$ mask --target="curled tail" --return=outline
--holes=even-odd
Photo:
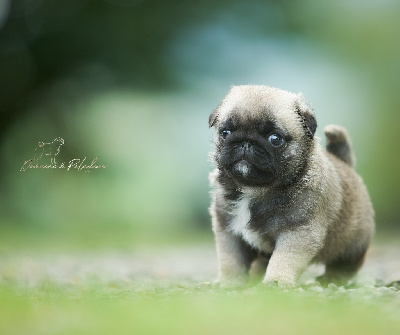
[[[326,150],[331,153],[346,163],[354,168],[355,163],[355,159],[352,148],[349,136],[345,128],[335,125],[327,125],[324,130],[327,139]]]

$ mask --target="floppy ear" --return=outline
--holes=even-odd
[[[209,119],[209,126],[210,128],[213,127],[217,120],[218,116],[219,113],[218,108],[216,109],[210,114]]]
[[[307,136],[311,139],[314,137],[317,127],[317,122],[314,114],[309,106],[305,103],[304,99],[301,95],[300,98],[295,105],[295,112],[299,115],[301,119],[300,121],[302,124]]]
[[[313,136],[314,136],[317,128],[317,122],[314,114],[310,111],[311,112],[305,113],[305,122],[312,135]]]

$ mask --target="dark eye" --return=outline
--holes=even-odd
[[[229,135],[231,134],[231,131],[227,129],[223,129],[220,133],[223,139],[224,139]]]
[[[285,141],[282,135],[278,134],[273,134],[269,136],[268,141],[275,147],[279,147],[283,145]]]

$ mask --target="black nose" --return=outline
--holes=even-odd
[[[251,146],[255,145],[255,142],[253,141],[244,141],[246,142],[242,142],[241,146],[243,150],[248,150]]]

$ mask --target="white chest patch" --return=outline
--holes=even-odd
[[[238,201],[233,212],[234,217],[232,221],[229,226],[231,231],[236,235],[240,236],[251,246],[256,249],[265,251],[269,252],[271,247],[270,248],[270,243],[265,243],[259,235],[253,231],[249,229],[248,225],[251,217],[249,208],[250,198],[244,197]]]

